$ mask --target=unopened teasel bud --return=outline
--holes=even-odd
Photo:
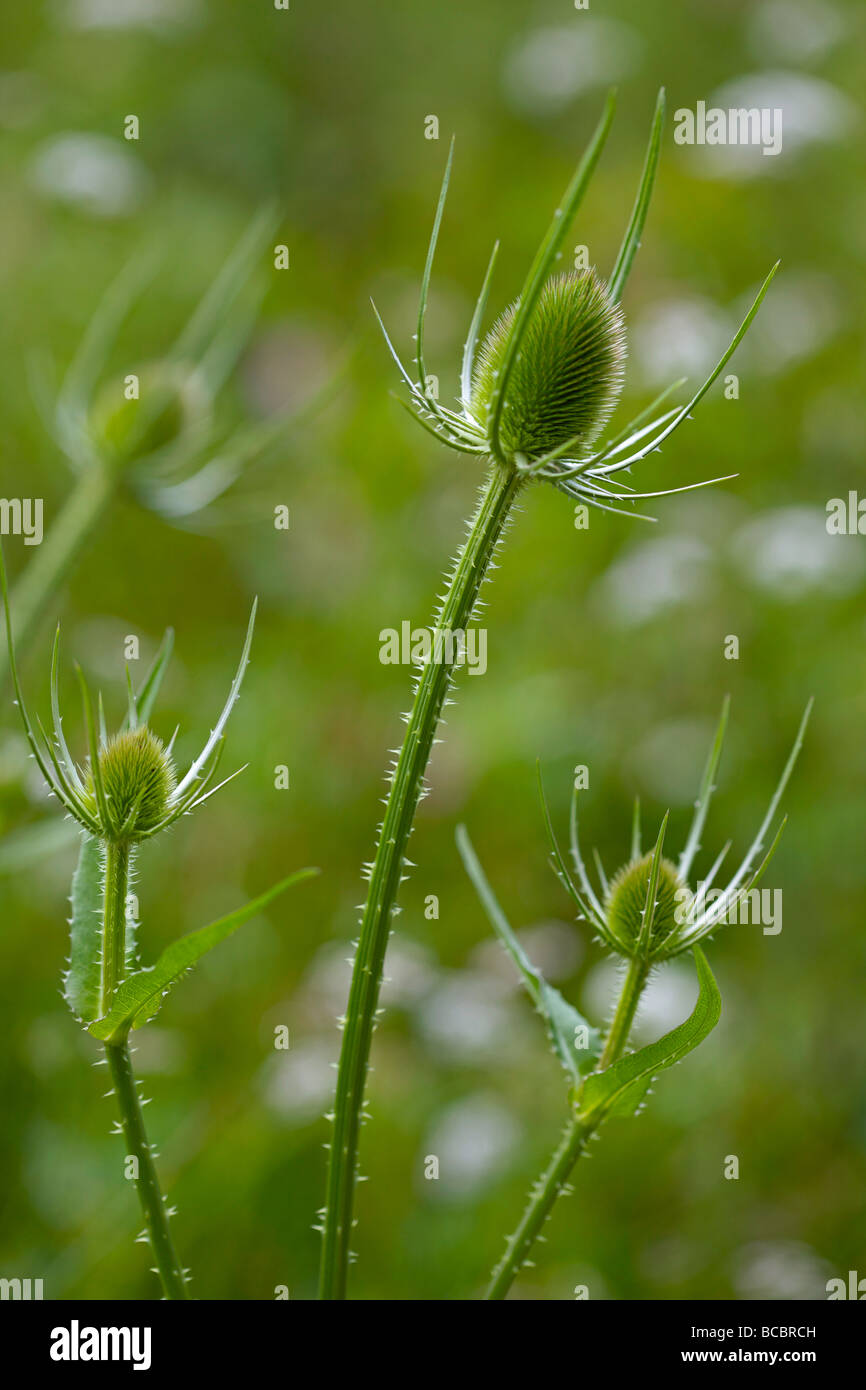
[[[635,953],[642,929],[654,854],[650,852],[623,866],[611,880],[604,905],[607,919],[611,932],[622,945],[623,954],[630,956]],[[659,864],[655,910],[653,916],[648,952],[650,958],[664,955],[667,946],[677,934],[688,910],[689,893],[672,861],[662,857]]]
[[[99,752],[99,769],[107,803],[108,825],[104,826],[106,840],[121,838],[133,842],[154,829],[167,814],[175,787],[175,775],[172,762],[162,742],[146,726],[114,735]],[[88,787],[94,810],[98,811],[92,773],[88,777]]]
[[[623,314],[593,270],[559,274],[546,281],[525,331],[507,383],[499,430],[501,444],[509,459],[519,454],[531,462],[577,439],[575,451],[592,444],[609,419],[623,387],[626,349]],[[487,424],[518,303],[514,303],[500,316],[479,349],[471,393],[471,413],[484,428]]]

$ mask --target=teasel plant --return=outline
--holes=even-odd
[[[156,1016],[170,990],[204,955],[289,888],[319,872],[311,867],[295,872],[238,909],[166,946],[152,965],[142,966],[138,955],[138,929],[131,892],[141,846],[195,811],[243,770],[217,781],[228,720],[238,698],[249,658],[257,605],[252,607],[240,661],[224,705],[203,746],[182,777],[175,770],[174,747],[178,730],[165,745],[148,724],[172,650],[173,636],[169,629],[137,693],[127,666],[127,713],[117,732],[109,735],[101,693],[95,706],[82,670],[78,667],[88,754],[83,764],[76,763],[67,743],[59,701],[59,626],[55,635],[50,664],[50,729],[31,719],[22,693],[17,666],[5,566],[0,547],[0,571],[10,669],[15,698],[31,753],[49,790],[81,832],[81,847],[71,886],[70,953],[63,979],[63,997],[75,1018],[104,1048],[101,1063],[107,1066],[119,1113],[114,1132],[124,1137],[145,1224],[138,1239],[149,1244],[165,1299],[189,1299],[189,1273],[178,1259],[169,1221],[174,1212],[163,1195],[155,1163],[156,1152],[145,1131],[142,1097],[133,1070],[130,1035]]]
[[[127,399],[129,377],[106,375],[105,365],[121,327],[155,274],[156,256],[145,252],[130,261],[106,292],[58,388],[53,391],[51,365],[34,359],[31,365],[32,388],[46,429],[73,473],[73,487],[40,545],[14,582],[10,598],[19,654],[31,641],[57,593],[82,558],[120,495],[174,527],[195,531],[218,522],[217,503],[230,492],[233,516],[237,515],[239,483],[256,468],[268,468],[291,433],[324,406],[339,386],[349,355],[307,399],[259,421],[224,427],[220,421],[220,396],[248,342],[262,302],[265,279],[256,271],[279,222],[275,209],[267,205],[256,214],[175,341],[162,356],[137,368],[137,395]],[[50,819],[14,830],[0,840],[0,875],[17,873],[73,841],[71,825]],[[10,673],[5,646],[0,645],[0,692]]]
[[[19,652],[28,644],[40,621],[120,493],[173,525],[192,529],[203,512],[225,494],[248,467],[266,458],[292,422],[320,404],[319,396],[295,409],[280,410],[269,420],[227,428],[219,422],[218,399],[246,346],[262,302],[264,281],[256,270],[279,222],[275,208],[267,205],[256,214],[174,342],[157,359],[130,366],[128,373],[112,377],[105,368],[119,331],[155,276],[157,256],[145,250],[128,263],[105,292],[64,376],[55,388],[51,363],[35,356],[30,365],[33,394],[46,430],[72,472],[73,485],[42,543],[12,587],[11,600]],[[0,649],[0,686],[9,676],[7,654]]]
[[[667,404],[680,383],[674,383],[634,419],[598,444],[623,388],[626,333],[621,301],[642,237],[660,155],[665,106],[663,89],[658,97],[636,199],[614,266],[605,280],[597,271],[560,271],[564,241],[593,174],[613,118],[615,93],[608,96],[601,119],[541,242],[518,297],[481,339],[498,248],[494,246],[465,342],[456,410],[441,404],[431,390],[425,351],[425,320],[430,281],[452,165],[453,143],[449,152],[422,277],[412,372],[402,362],[373,306],[409,399],[399,399],[423,428],[460,453],[477,457],[487,473],[467,534],[448,575],[431,627],[449,633],[464,631],[478,613],[480,596],[517,503],[531,483],[548,482],[566,495],[599,510],[635,516],[634,503],[722,480],[710,479],[678,488],[637,491],[623,480],[633,467],[658,451],[686,421],[722,371],[751,324],[779,265],[772,268],[722,357],[694,394],[681,406]],[[347,1297],[360,1131],[366,1116],[365,1089],[387,945],[398,908],[398,891],[412,866],[407,850],[440,718],[453,685],[454,664],[449,655],[419,666],[402,746],[394,754],[374,858],[364,871],[368,884],[355,951],[348,1004],[340,1023],[342,1038],[333,1111],[325,1205],[320,1215],[323,1240],[318,1294],[327,1300]]]
[[[642,846],[640,803],[635,800],[628,861],[608,879],[596,852],[597,884],[590,877],[578,835],[578,785],[573,786],[570,819],[570,864],[555,834],[539,767],[538,785],[551,865],[582,919],[606,951],[624,964],[619,994],[607,1028],[594,1027],[532,964],[484,873],[465,826],[458,827],[456,845],[489,922],[512,961],[546,1029],[552,1052],[567,1074],[569,1116],[562,1139],[545,1171],[534,1185],[526,1207],[486,1290],[486,1300],[504,1300],[522,1268],[533,1265],[529,1257],[560,1195],[571,1192],[570,1179],[576,1164],[609,1116],[634,1116],[643,1106],[658,1074],[686,1058],[712,1031],[721,1015],[721,997],[702,945],[725,924],[742,919],[742,906],[763,876],[777,849],[787,818],[783,817],[768,843],[774,819],[802,747],[812,705],[810,699],[765,815],[738,868],[728,878],[721,873],[732,843],[724,845],[694,889],[689,880],[700,849],[728,721],[729,701],[726,697],[701,782],[685,844],[676,862],[664,855],[670,812],[664,814],[651,851]],[[690,952],[697,971],[698,998],[690,1017],[655,1042],[627,1051],[643,993],[659,965]]]

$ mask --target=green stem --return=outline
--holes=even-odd
[[[184,1273],[175,1251],[169,1227],[168,1215],[146,1133],[128,1045],[124,1043],[120,1045],[105,1044],[105,1052],[118,1102],[128,1155],[136,1160],[135,1183],[156,1265],[167,1300],[183,1300],[190,1299]]]
[[[571,1120],[549,1165],[532,1190],[529,1201],[516,1231],[508,1238],[505,1255],[495,1270],[485,1296],[486,1300],[503,1300],[522,1267],[526,1264],[528,1255],[558,1197],[565,1187],[575,1164],[585,1150],[588,1140],[601,1122],[602,1116],[589,1121],[578,1116]],[[601,1072],[618,1060],[627,1043],[641,996],[649,975],[649,966],[644,959],[632,959],[629,964],[615,1012],[597,1068]]]
[[[103,1017],[109,1012],[115,991],[125,974],[126,951],[126,906],[131,858],[130,844],[107,842],[104,847],[105,856],[102,925],[101,1005]]]
[[[597,1069],[601,1071],[606,1069],[618,1059],[627,1043],[633,1024],[638,1005],[649,975],[649,964],[641,958],[634,958],[630,960],[617,1005],[608,1033],[605,1044]]]
[[[556,1200],[563,1190],[575,1164],[583,1152],[594,1127],[574,1120],[569,1125],[548,1167],[533,1188],[530,1199],[516,1230],[508,1239],[505,1255],[495,1270],[485,1296],[485,1300],[504,1300],[521,1267],[525,1265],[529,1253],[551,1211]]]
[[[324,1222],[319,1294],[322,1299],[344,1299],[346,1294],[360,1127],[371,1043],[388,940],[400,883],[408,868],[406,852],[436,731],[452,680],[453,662],[430,660],[420,673],[402,747],[395,765],[363,912],[344,1027],[337,1081]],[[466,542],[460,553],[433,628],[452,633],[465,630],[473,616],[481,588],[524,479],[494,466],[482,494]]]
[[[106,1043],[105,1053],[118,1103],[128,1157],[135,1159],[134,1179],[157,1269],[167,1299],[189,1299],[185,1277],[174,1248],[168,1224],[168,1216],[153,1159],[152,1149],[147,1137],[128,1045],[125,1041],[116,1045]],[[128,842],[107,842],[105,846],[105,873],[103,897],[101,1002],[103,1015],[108,1013],[116,989],[124,977],[126,960],[126,906],[132,850]]]
[[[83,473],[44,539],[33,555],[13,589],[10,602],[15,624],[16,639],[19,651],[32,635],[35,627],[57,589],[61,585],[103,514],[117,487],[118,475],[106,467],[96,465]],[[8,654],[4,646],[0,653],[0,688],[8,675]]]

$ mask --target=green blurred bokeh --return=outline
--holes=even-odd
[[[450,399],[465,330],[492,240],[503,239],[492,302],[511,299],[612,81],[620,86],[617,123],[573,235],[604,272],[611,264],[632,202],[657,86],[667,85],[669,116],[655,201],[626,301],[631,347],[626,405],[638,409],[670,378],[707,369],[747,298],[778,256],[784,265],[749,339],[732,363],[739,398],[716,386],[688,426],[639,473],[648,488],[736,472],[735,482],[657,504],[658,526],[598,514],[580,531],[564,497],[541,487],[529,493],[488,593],[489,671],[461,681],[412,844],[418,867],[405,887],[364,1131],[353,1291],[360,1298],[476,1297],[561,1129],[566,1087],[534,1015],[497,951],[455,854],[453,827],[463,819],[510,917],[559,986],[597,1018],[610,1007],[611,971],[548,870],[533,765],[541,758],[558,825],[565,830],[572,767],[590,766],[583,830],[610,870],[626,856],[631,797],[638,792],[652,828],[668,805],[679,844],[723,693],[733,694],[732,724],[699,870],[730,836],[742,852],[758,823],[810,693],[816,714],[785,804],[791,818],[768,880],[785,895],[782,932],[731,926],[709,951],[724,997],[723,1023],[700,1051],[662,1079],[644,1115],[609,1125],[518,1290],[525,1297],[685,1298],[823,1298],[826,1279],[864,1266],[864,1094],[866,571],[863,537],[827,535],[825,506],[862,479],[864,200],[862,169],[863,7],[852,0],[670,3],[458,0],[411,6],[229,4],[226,0],[60,0],[6,11],[0,84],[2,495],[43,497],[49,524],[72,483],[34,408],[27,363],[35,352],[66,366],[104,289],[129,261],[156,246],[160,267],[105,367],[110,376],[163,352],[259,205],[276,197],[291,269],[269,272],[262,316],[221,407],[229,423],[305,402],[345,364],[330,403],[290,431],[275,463],[252,472],[190,529],[173,529],[129,500],[113,507],[54,607],[64,626],[66,722],[83,754],[70,664],[76,656],[121,716],[124,634],[139,634],[146,660],[170,623],[178,639],[155,727],[192,753],[222,704],[253,592],[262,602],[248,682],[230,728],[229,756],[248,771],[197,814],[140,856],[144,957],[304,863],[324,870],[207,958],[139,1039],[137,1056],[181,1250],[201,1299],[314,1295],[328,1108],[364,861],[370,857],[386,752],[400,737],[409,673],[378,661],[380,629],[424,622],[480,480],[476,463],[438,447],[390,400],[397,376],[372,323],[371,293],[405,349],[448,138],[457,132],[456,162],[430,304],[428,354]],[[0,1275],[44,1278],[46,1298],[155,1297],[133,1192],[126,1183],[96,1051],[59,999],[72,849],[2,881]],[[782,155],[676,146],[672,112],[734,93],[738,104],[784,107]],[[49,814],[8,698],[0,744],[2,833]],[[688,1014],[695,989],[687,965],[660,973],[643,1028],[660,1031]],[[23,660],[26,687],[45,709],[50,621]],[[16,573],[31,556],[13,537],[5,547]],[[127,114],[140,116],[139,142],[121,138]],[[288,533],[272,525],[279,504],[292,511]],[[274,789],[278,764],[290,767],[290,790]],[[290,1028],[291,1050],[274,1049],[277,1026]],[[429,1154],[440,1157],[440,1180],[424,1179]],[[726,1156],[739,1157],[739,1180],[725,1180]]]

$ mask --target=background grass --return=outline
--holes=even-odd
[[[224,697],[253,591],[263,604],[247,686],[230,728],[230,755],[247,773],[140,858],[145,957],[306,862],[324,869],[205,961],[140,1038],[137,1064],[155,1101],[148,1115],[178,1216],[174,1233],[201,1299],[313,1295],[329,1101],[363,861],[371,856],[385,750],[398,740],[408,672],[378,662],[380,629],[424,621],[479,481],[475,463],[437,447],[389,399],[396,375],[372,326],[371,292],[405,347],[448,137],[457,132],[456,164],[430,307],[428,352],[446,398],[454,393],[463,336],[493,238],[503,241],[492,304],[512,297],[612,80],[620,84],[619,118],[574,235],[603,271],[611,265],[634,193],[657,85],[666,83],[671,113],[743,80],[786,116],[783,154],[732,169],[725,151],[676,147],[669,118],[655,203],[625,303],[631,342],[627,404],[637,409],[672,376],[697,373],[777,256],[784,269],[738,358],[739,400],[715,387],[686,431],[642,468],[648,487],[737,471],[723,489],[658,504],[658,527],[598,515],[580,532],[565,498],[538,487],[527,499],[488,597],[489,672],[462,682],[413,842],[414,871],[392,950],[387,1014],[376,1037],[352,1289],[359,1298],[474,1297],[559,1133],[566,1089],[536,1019],[497,952],[455,853],[453,826],[464,819],[503,903],[540,963],[586,1011],[607,1009],[611,973],[549,871],[533,776],[538,756],[563,829],[573,766],[590,766],[583,825],[611,871],[627,854],[631,795],[639,792],[652,830],[670,805],[674,845],[682,837],[723,692],[733,694],[732,725],[700,869],[729,836],[744,850],[777,776],[809,693],[817,700],[806,749],[786,800],[791,819],[767,885],[784,889],[782,933],[733,926],[709,950],[724,998],[723,1023],[697,1055],[662,1080],[647,1114],[610,1125],[519,1290],[526,1297],[662,1298],[823,1297],[826,1278],[863,1267],[864,1072],[864,539],[826,535],[825,503],[862,485],[863,184],[853,174],[862,160],[863,12],[857,3],[596,3],[581,13],[559,0],[446,0],[426,6],[187,3],[77,3],[22,6],[5,16],[0,102],[4,213],[0,223],[2,494],[42,496],[50,522],[71,481],[39,423],[26,376],[33,350],[66,365],[106,284],[147,246],[162,249],[160,269],[105,368],[121,373],[160,355],[258,205],[279,198],[292,269],[270,274],[261,322],[221,407],[228,423],[306,400],[352,354],[332,404],[290,433],[272,466],[252,472],[195,531],[171,529],[127,499],[114,507],[56,606],[65,626],[67,727],[78,731],[70,658],[81,658],[119,719],[124,707],[122,636],[137,632],[147,658],[170,623],[178,645],[155,725],[192,753]],[[131,1237],[141,1225],[90,1044],[58,999],[72,852],[0,883],[3,1125],[0,1137],[0,1274],[44,1278],[46,1298],[155,1297],[155,1282]],[[9,701],[0,733],[0,825],[5,831],[48,814]],[[63,195],[49,155],[70,132],[102,137],[125,173],[91,166],[94,202]],[[660,974],[646,1030],[679,1022],[694,997],[687,967]],[[48,622],[22,666],[35,703],[47,699]],[[126,114],[140,116],[140,142],[121,140]],[[290,532],[273,530],[274,506],[291,507]],[[290,766],[290,791],[274,789],[275,765]],[[273,1049],[277,1025],[291,1029],[291,1051]],[[440,1156],[439,1182],[423,1177],[428,1154]],[[439,142],[423,138],[428,114],[440,120]],[[739,1180],[724,1179],[726,1155],[739,1156]],[[728,635],[739,636],[739,661],[723,658]],[[10,568],[28,558],[12,539]]]

